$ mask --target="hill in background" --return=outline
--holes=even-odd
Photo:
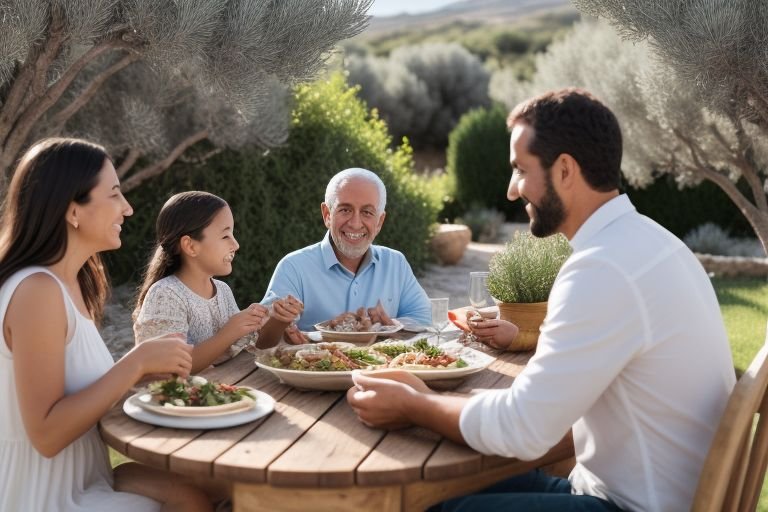
[[[410,29],[439,26],[457,22],[487,24],[503,24],[518,20],[522,17],[555,9],[569,11],[577,13],[568,0],[464,0],[430,12],[412,15],[406,14],[384,17],[373,17],[368,29],[359,38],[366,39],[392,32],[406,31]]]

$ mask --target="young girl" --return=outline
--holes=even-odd
[[[133,211],[122,195],[114,167],[102,147],[75,139],[47,139],[32,146],[20,160],[7,193],[0,229],[0,316],[3,320],[0,336],[0,385],[5,397],[0,404],[0,511],[131,511],[160,510],[161,503],[140,495],[113,491],[113,477],[106,451],[97,431],[97,421],[146,373],[175,373],[187,377],[192,366],[191,349],[177,336],[168,336],[139,345],[115,364],[96,327],[102,313],[108,285],[98,253],[119,248],[121,225]],[[115,470],[115,489],[136,491],[166,503],[164,510],[210,510],[209,502],[201,491],[171,479],[170,474],[128,463]]]
[[[210,193],[191,191],[174,195],[162,207],[156,223],[157,247],[148,265],[144,281],[140,289],[134,316],[134,328],[137,344],[160,334],[178,332],[186,334],[187,340],[194,347],[192,351],[192,372],[197,373],[223,357],[235,355],[249,344],[261,347],[257,333],[269,316],[268,308],[255,303],[240,312],[231,290],[225,283],[212,277],[231,274],[232,262],[239,247],[234,235],[234,222],[231,210],[224,200]],[[272,317],[281,322],[290,322],[301,312],[302,306],[295,298],[287,297],[272,304]]]

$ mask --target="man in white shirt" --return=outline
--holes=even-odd
[[[543,237],[559,232],[568,238],[574,252],[562,268],[553,287],[536,354],[510,388],[463,398],[434,394],[419,381],[403,375],[396,381],[357,375],[347,398],[363,423],[386,428],[417,423],[482,452],[530,460],[543,455],[572,428],[577,462],[568,480],[551,477],[537,471],[497,484],[484,492],[442,503],[440,510],[635,510],[676,511],[689,509],[704,459],[735,380],[729,345],[714,291],[701,265],[682,242],[653,221],[637,213],[627,197],[619,193],[622,141],[618,122],[610,110],[584,90],[566,89],[534,97],[514,108],[507,121],[511,131],[510,159],[513,169],[507,198],[525,200],[532,234]],[[508,322],[494,321],[484,334],[493,346],[507,346],[518,330]]]

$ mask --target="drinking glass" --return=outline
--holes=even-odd
[[[470,272],[469,295],[469,299],[470,303],[474,309],[478,309],[493,306],[494,302],[487,288],[487,279],[489,275],[489,272]]]
[[[431,308],[431,315],[432,325],[437,334],[437,344],[440,344],[440,339],[442,331],[448,324],[449,298],[430,298]]]

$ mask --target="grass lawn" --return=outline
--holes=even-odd
[[[130,460],[126,457],[121,454],[110,447],[108,447],[109,454],[110,460],[111,465],[113,468],[121,464]]]
[[[766,323],[768,319],[768,281],[764,279],[752,279],[718,278],[713,281],[726,326],[731,346],[735,366],[740,372],[745,370],[765,340],[766,330]],[[763,491],[757,510],[763,512],[768,512],[768,486],[764,482]],[[123,456],[110,448],[110,457],[113,467],[128,460]]]
[[[745,370],[764,342],[768,317],[768,282],[764,279],[729,279],[721,278],[713,281],[723,315],[731,346],[735,366],[740,371]],[[768,479],[765,480],[757,511],[768,512]]]

